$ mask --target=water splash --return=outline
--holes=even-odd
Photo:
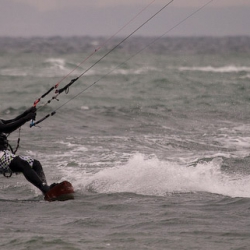
[[[216,158],[209,162],[200,162],[194,167],[190,167],[182,166],[172,162],[162,161],[155,157],[147,159],[141,154],[135,154],[127,163],[127,164],[116,167],[103,169],[96,173],[86,173],[86,171],[76,174],[73,170],[67,173],[68,177],[72,180],[78,190],[84,191],[85,190],[101,193],[114,193],[127,192],[144,195],[149,195],[164,196],[169,193],[209,192],[210,193],[219,194],[232,197],[250,197],[250,176],[234,175],[226,173],[221,170],[222,158]]]

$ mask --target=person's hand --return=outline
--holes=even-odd
[[[35,120],[36,116],[36,113],[35,112],[31,112],[29,113],[24,117],[26,121]]]
[[[31,107],[24,112],[25,115],[31,113],[36,113],[37,110],[36,107],[33,106]]]

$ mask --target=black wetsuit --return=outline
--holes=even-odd
[[[32,167],[30,165],[27,161],[16,155],[11,161],[9,165],[10,170],[15,173],[23,173],[26,179],[31,183],[38,188],[44,193],[45,193],[49,190],[43,169],[39,161],[34,159]],[[10,134],[11,133],[20,127],[24,124],[32,119],[35,119],[36,113],[36,108],[32,107],[26,111],[22,114],[15,118],[10,120],[0,120],[0,151],[8,150],[8,142],[6,134]]]

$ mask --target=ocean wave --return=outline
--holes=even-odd
[[[122,69],[118,68],[112,71],[111,74],[112,75],[138,75],[145,74],[152,71],[159,71],[159,70],[153,67],[140,67],[142,68],[132,69]]]
[[[63,77],[69,74],[72,76],[77,76],[83,73],[86,69],[91,66],[87,66],[84,70],[75,63],[69,62],[64,58],[57,58],[48,58],[43,62],[42,67],[36,68],[31,66],[27,66],[16,68],[15,67],[11,68],[11,67],[0,70],[0,76],[4,76],[25,77],[29,76],[36,77]],[[84,75],[90,76],[99,75],[107,75],[105,74],[114,75],[137,75],[146,74],[153,71],[159,71],[157,68],[148,66],[149,67],[140,67],[132,69],[123,69],[116,66],[112,66],[108,67],[104,67],[100,69],[91,69],[87,71]]]
[[[52,66],[51,67],[51,68],[59,70],[64,70],[66,69],[65,64],[66,66],[66,62],[64,58],[49,58],[44,61]]]
[[[71,172],[67,171],[67,175],[69,179],[74,181],[76,187],[81,191],[86,191],[101,193],[122,193],[127,192],[142,195],[146,195],[165,196],[172,193],[181,193],[204,192],[223,195],[233,197],[250,197],[248,190],[250,187],[250,177],[246,175],[231,175],[221,170],[223,158],[217,157],[208,162],[202,161],[194,167],[186,167],[173,162],[162,161],[155,157],[147,159],[140,153],[133,155],[125,165],[103,169],[96,173],[89,173],[71,170]]]
[[[244,76],[239,77],[242,79],[249,79],[250,78],[250,74],[248,74]]]
[[[0,72],[0,76],[5,76],[22,77],[26,77],[30,75],[31,74],[30,69],[26,68],[25,69],[17,68],[7,68],[5,69],[1,69]]]
[[[245,55],[250,53],[250,38],[246,36],[239,36],[235,37],[165,37],[158,40],[154,45],[146,50],[159,54],[181,53],[192,54],[216,54],[220,53],[227,54],[231,52],[235,53],[240,53]],[[93,51],[98,44],[103,44],[107,38],[103,37],[91,37],[87,36],[79,37],[74,36],[72,37],[34,37],[26,38],[18,37],[14,38],[8,37],[0,37],[0,52],[7,53],[31,53],[33,52],[41,54],[55,54],[59,55],[73,53],[81,53],[84,51]],[[123,53],[131,52],[133,53],[141,50],[150,44],[154,38],[150,37],[145,37],[135,36],[130,38],[129,42],[123,43],[118,49]],[[118,37],[109,41],[109,43],[102,49],[106,50],[110,49],[117,45],[122,39]]]
[[[217,67],[210,66],[200,67],[181,67],[180,66],[179,71],[197,71],[206,72],[223,73],[233,73],[246,72],[250,72],[250,67],[243,66],[227,65],[229,66]]]
[[[78,75],[82,72],[78,72],[74,69],[76,68],[76,64],[66,62],[66,59],[62,58],[48,58],[41,64],[43,65],[39,67],[31,66],[33,65],[27,66],[21,66],[17,68],[15,67],[11,67],[3,69],[0,70],[0,76],[26,77],[30,76],[33,77],[63,77],[71,72],[71,75]],[[76,72],[71,71],[73,70]]]

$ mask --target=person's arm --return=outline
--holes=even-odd
[[[11,133],[20,127],[24,124],[32,119],[35,119],[36,113],[31,113],[33,112],[29,113],[24,116],[18,116],[22,118],[17,119],[17,118],[10,120],[1,120],[0,125],[0,132],[3,133],[7,133],[7,134]]]
[[[3,123],[6,124],[12,123],[17,121],[26,116],[30,113],[35,113],[36,111],[36,107],[32,107],[30,108],[25,111],[25,112],[13,119],[7,120],[2,120]]]

